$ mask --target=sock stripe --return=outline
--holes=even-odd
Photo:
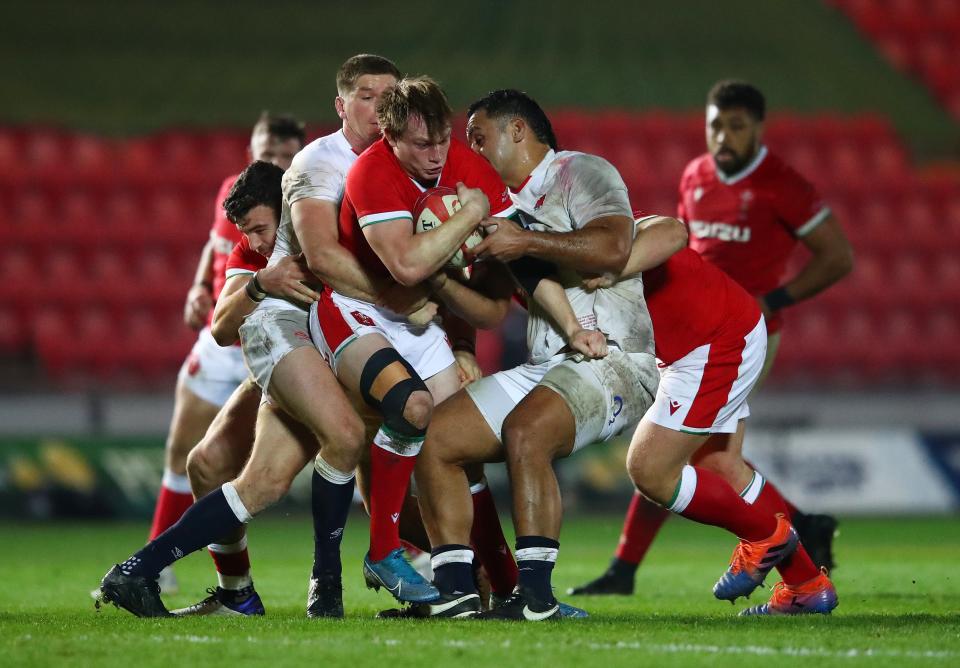
[[[557,560],[559,550],[557,548],[539,547],[531,547],[516,550],[516,558],[517,562],[530,560],[541,561],[545,561],[555,563]]]
[[[759,497],[765,484],[765,480],[759,472],[755,471],[750,482],[740,494],[744,501],[749,504],[753,504]]]
[[[471,495],[477,494],[487,489],[487,482],[485,476],[481,481],[470,486],[470,491]]]
[[[227,482],[221,488],[225,498],[230,508],[238,520],[243,524],[250,523],[252,516],[244,505],[232,482]]]
[[[682,513],[687,507],[693,498],[697,485],[697,473],[695,468],[690,465],[685,465],[681,472],[681,476],[669,505],[668,509],[675,513]]]
[[[340,485],[347,484],[354,480],[355,475],[355,471],[343,472],[337,469],[324,460],[321,453],[318,453],[315,459],[314,468],[319,475],[330,483]]]
[[[246,534],[238,542],[230,544],[212,544],[208,545],[208,549],[212,552],[218,554],[236,554],[242,552],[247,549],[248,544]]]
[[[381,426],[374,438],[374,444],[383,449],[403,457],[416,457],[419,453],[422,447],[424,441],[424,437],[412,437],[404,436]]]
[[[175,473],[168,469],[164,469],[162,480],[162,486],[173,492],[180,494],[192,494],[192,490],[187,476]]]
[[[472,564],[474,559],[474,551],[468,548],[467,549],[449,550],[436,554],[431,557],[431,566],[435,571],[442,566],[453,563],[465,563]]]

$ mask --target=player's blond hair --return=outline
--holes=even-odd
[[[452,115],[452,110],[443,91],[437,82],[427,76],[406,77],[399,81],[395,87],[385,92],[377,106],[378,122],[383,133],[393,139],[403,136],[411,117],[418,116],[424,121],[430,138],[437,138],[443,135],[449,126]]]
[[[388,59],[374,54],[359,54],[349,58],[341,65],[336,76],[336,84],[339,96],[346,96],[354,90],[360,77],[366,75],[391,75],[398,80],[402,78],[402,74],[394,63]]]

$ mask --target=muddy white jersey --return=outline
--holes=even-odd
[[[539,232],[566,233],[581,229],[598,218],[609,216],[624,216],[633,220],[626,186],[616,169],[604,159],[593,155],[569,151],[555,152],[550,150],[517,193],[511,192],[511,197],[522,218],[525,227]],[[611,287],[588,292],[582,288],[584,276],[568,268],[558,267],[558,278],[577,317],[583,328],[601,330],[609,340],[624,352],[654,354],[653,326],[643,297],[642,280],[640,276],[620,281]],[[531,363],[545,362],[566,345],[565,339],[536,301],[531,299],[529,305],[527,340]]]
[[[311,142],[294,157],[290,167],[284,174],[282,180],[282,209],[274,249],[267,266],[276,265],[285,256],[301,254],[302,249],[293,227],[291,211],[292,205],[299,200],[309,198],[329,201],[339,206],[343,198],[346,175],[357,157],[342,131],[342,129]],[[258,308],[280,308],[304,310],[304,306],[283,299],[267,297]]]

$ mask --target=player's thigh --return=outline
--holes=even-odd
[[[436,405],[453,396],[460,388],[460,383],[456,365],[452,364],[424,381],[430,391]]]
[[[676,479],[683,467],[706,440],[707,435],[691,434],[664,427],[645,418],[639,424],[632,438],[627,457],[627,469],[635,484],[646,494],[658,502],[664,502],[663,495],[672,492]]]
[[[298,348],[290,352],[278,363],[273,372],[270,387],[270,397],[294,418],[306,424],[324,444],[334,444],[345,446],[359,445],[363,435],[363,425],[323,357],[311,346]]]
[[[182,463],[191,449],[203,438],[208,428],[220,410],[220,406],[205,400],[192,391],[181,374],[176,386],[174,412],[172,417],[166,446],[168,451],[168,459],[172,458]]]
[[[345,346],[339,354],[336,363],[336,375],[340,382],[352,396],[359,396],[363,374],[371,357],[377,352],[383,349],[392,347],[388,340],[380,333],[369,333],[357,338]],[[409,373],[403,365],[397,362],[381,370],[372,383],[371,394],[379,400],[385,394],[388,389],[398,382],[409,377]]]
[[[483,415],[472,395],[461,389],[436,407],[429,425],[423,447],[419,456],[425,460],[438,460],[447,464],[466,465],[476,463],[503,461],[503,449],[499,439],[499,434],[494,432],[489,420]]]
[[[766,341],[766,350],[762,368],[757,381],[753,388],[754,394],[764,382],[771,371],[774,365],[781,342],[781,332],[778,331],[767,336]]]
[[[573,450],[577,432],[577,425],[575,417],[566,399],[549,387],[541,385],[534,388],[508,415],[504,421],[502,431],[503,442],[508,458],[542,455],[550,458],[567,457]]]

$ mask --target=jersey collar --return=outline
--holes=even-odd
[[[516,191],[510,190],[510,195],[515,202],[533,202],[542,194],[548,169],[556,157],[556,152],[551,148],[545,155],[541,161],[524,181],[520,185]]]
[[[755,157],[742,169],[738,172],[729,176],[724,173],[720,169],[715,167],[718,180],[727,185],[732,185],[744,179],[754,172],[760,165],[766,157],[768,152],[765,145],[762,144]]]

